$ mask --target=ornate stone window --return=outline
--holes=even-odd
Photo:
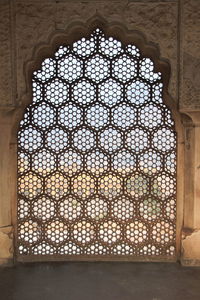
[[[97,28],[89,38],[83,38],[68,46],[60,46],[54,55],[44,60],[40,70],[34,72],[32,82],[33,93],[32,102],[26,109],[18,135],[18,256],[43,257],[84,259],[125,258],[166,258],[175,256],[176,206],[176,133],[171,113],[163,100],[163,86],[162,73],[154,71],[154,64],[150,58],[144,57],[138,48],[131,44],[125,45],[115,38],[105,36],[102,30]]]

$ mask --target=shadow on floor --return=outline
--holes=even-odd
[[[119,262],[72,262],[62,263],[44,263],[22,264],[12,267],[0,268],[0,299],[3,300],[99,300],[192,300],[200,300],[200,268],[189,268],[183,267],[176,263],[141,263]]]

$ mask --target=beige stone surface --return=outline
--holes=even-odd
[[[0,164],[0,227],[9,225],[11,222],[11,177],[10,158],[11,160],[10,153],[10,138],[11,124],[10,126],[11,121],[10,114],[5,111],[2,112],[0,111],[0,150],[1,155]]]
[[[182,263],[186,265],[199,265],[200,267],[200,229],[197,229],[192,232],[187,232],[186,230],[183,234],[182,247]]]
[[[177,36],[177,18],[178,12],[176,3],[150,3],[148,4],[142,3],[139,5],[135,3],[130,3],[125,12],[125,18],[129,28],[143,32],[149,41],[157,44],[160,50],[160,55],[169,61],[171,68],[170,80],[169,87],[169,92],[175,102],[177,99]]]
[[[187,170],[185,177],[185,198],[184,221],[184,226],[187,228],[200,228],[200,213],[199,215],[200,207],[200,184],[199,186],[200,178],[200,112],[196,111],[187,113],[190,118],[188,118],[188,122],[185,122],[185,170]]]
[[[200,78],[200,17],[200,2],[196,0],[183,0],[182,15],[182,26],[181,30],[182,34],[182,49],[183,53],[182,80],[181,88],[180,93],[180,106],[182,110],[200,109],[200,84],[199,86]]]
[[[13,231],[12,226],[8,226],[6,227],[0,227],[0,263],[2,263],[9,259],[11,259],[13,256]]]
[[[26,90],[24,71],[24,64],[32,59],[36,47],[43,43],[48,43],[51,36],[58,30],[66,30],[70,24],[81,21],[86,22],[97,14],[103,17],[107,22],[111,22],[115,21],[120,22],[130,30],[134,30],[139,31],[147,38],[148,42],[152,42],[158,45],[162,57],[170,61],[171,69],[171,77],[169,90],[175,101],[177,101],[177,91],[176,87],[177,83],[177,8],[177,2],[170,3],[166,2],[150,2],[140,3],[121,1],[115,5],[110,1],[69,2],[63,1],[58,3],[49,1],[41,2],[20,2],[16,2],[16,21],[17,53],[17,75],[19,99]]]
[[[0,106],[3,106],[12,105],[12,92],[11,94],[12,88],[11,67],[11,38],[10,25],[11,27],[10,20],[10,1],[8,0],[4,0],[0,2]]]
[[[41,44],[47,42],[50,34],[55,30],[55,19],[56,11],[54,5],[56,4],[38,2],[40,3],[16,3],[16,37],[17,59],[17,80],[18,98],[21,102],[21,98],[24,92],[25,93],[27,88],[26,84],[27,84],[24,71],[25,64],[32,58],[35,48]]]
[[[180,0],[87,0],[83,1],[77,0],[60,0],[57,2],[68,2],[66,3],[75,2],[106,2],[104,1],[115,3],[123,2],[125,3],[134,2],[139,3],[137,2],[142,2],[146,3],[151,2],[162,2],[160,3],[169,2],[177,2]],[[33,0],[14,0],[17,2],[33,2]],[[43,2],[55,2],[55,0],[43,0]],[[34,0],[34,2],[41,2],[41,0]]]

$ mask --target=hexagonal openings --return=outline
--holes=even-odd
[[[107,37],[98,27],[88,39],[84,37],[69,46],[60,46],[53,57],[45,59],[40,70],[33,72],[33,102],[26,110],[18,135],[18,245],[18,252],[22,255],[49,255],[58,256],[62,255],[103,256],[173,256],[175,252],[176,182],[176,134],[171,113],[163,102],[163,86],[161,74],[155,72],[153,63],[150,58],[144,58],[137,47],[133,45],[124,45],[113,37]]]

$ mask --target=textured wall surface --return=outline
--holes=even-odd
[[[0,265],[1,263],[3,264],[13,257],[13,230],[11,226],[7,226],[9,227],[0,228]]]
[[[136,30],[142,33],[146,38],[148,42],[152,42],[157,45],[160,50],[161,57],[167,59],[171,66],[171,73],[169,91],[175,102],[178,101],[177,80],[177,51],[178,47],[177,43],[178,31],[177,25],[178,7],[177,1],[143,0],[145,1],[118,1],[112,0],[108,1],[98,0],[91,0],[84,2],[64,0],[60,1],[47,0],[41,1],[25,1],[19,0],[13,1],[5,0],[0,4],[1,8],[0,12],[1,16],[0,37],[0,63],[1,67],[0,76],[0,106],[11,105],[20,102],[22,95],[26,92],[27,88],[25,80],[24,67],[27,62],[32,59],[34,51],[40,44],[48,42],[50,36],[57,31],[66,29],[69,24],[76,21],[80,21],[85,22],[89,19],[97,14],[109,22],[116,21],[120,22],[125,25],[130,30]],[[17,92],[15,95],[15,87],[13,86],[15,81],[15,71],[17,80]],[[14,60],[13,64],[11,72],[11,61]]]
[[[10,27],[11,29],[10,9],[10,5],[9,0],[3,0],[0,4],[0,105],[3,106],[7,106],[12,105],[12,96],[11,92],[12,88],[11,67],[11,34]]]
[[[181,109],[186,110],[200,109],[200,47],[200,2],[196,0],[184,0],[182,10],[182,26],[181,30],[182,34],[183,56],[182,77],[182,83],[180,89],[180,105]]]
[[[85,22],[96,14],[103,17],[108,22],[116,21],[126,25],[129,30],[136,30],[144,34],[148,42],[152,42],[158,45],[162,57],[168,59],[172,68],[169,92],[177,102],[177,13],[177,3],[165,1],[161,3],[160,1],[140,3],[124,1],[114,2],[116,1],[96,1],[80,2],[61,1],[56,3],[52,1],[34,2],[24,2],[18,1],[16,4],[16,26],[17,48],[17,72],[18,92],[20,97],[26,89],[23,68],[24,64],[32,58],[35,47],[41,43],[46,43],[51,35],[57,30],[65,30],[70,23],[80,21]]]
[[[194,231],[187,235],[183,235],[182,246],[182,263],[185,265],[190,265],[194,266],[198,264],[199,266],[200,262],[199,250],[200,242],[200,230],[194,230]]]

